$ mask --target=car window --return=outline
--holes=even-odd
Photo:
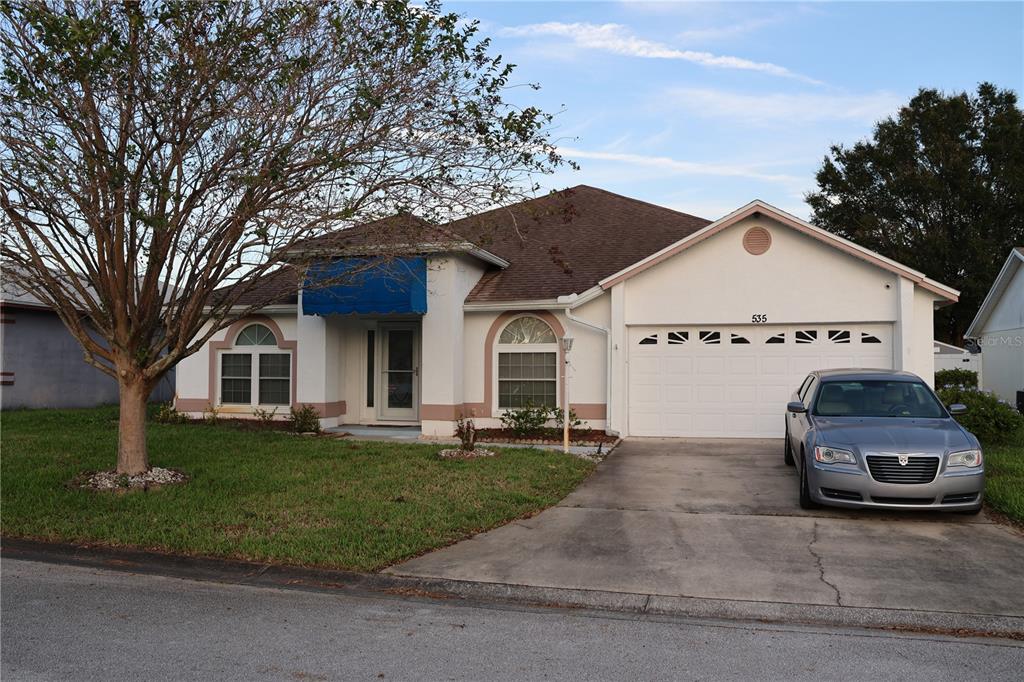
[[[797,392],[800,400],[804,401],[807,394],[807,390],[813,378],[813,375],[808,375],[804,380]]]
[[[855,380],[851,381],[830,381],[822,383],[816,399],[813,414],[821,416],[879,417],[910,418],[937,418],[945,416],[945,410],[926,385],[920,382],[881,380]]]

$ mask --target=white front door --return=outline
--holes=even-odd
[[[629,331],[629,434],[636,436],[698,437],[783,437],[786,402],[810,370],[835,368],[891,368],[893,364],[892,326],[888,324],[802,324],[782,325],[631,327]]]
[[[381,420],[418,420],[419,392],[419,338],[417,326],[412,325],[380,325],[381,349],[381,376],[378,415]]]

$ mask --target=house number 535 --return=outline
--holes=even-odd
[[[755,324],[762,324],[767,323],[768,319],[766,314],[752,314],[751,322]]]

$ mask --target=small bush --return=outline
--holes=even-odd
[[[958,403],[966,405],[968,409],[967,413],[954,417],[962,426],[973,433],[984,445],[1003,443],[1021,437],[1021,433],[1024,428],[1024,417],[1013,407],[1001,401],[992,393],[969,388],[947,387],[937,392],[943,403],[947,405]]]
[[[947,369],[935,371],[935,386],[936,390],[959,387],[976,389],[978,386],[978,374],[976,371],[963,369]]]
[[[277,412],[277,406],[271,410],[267,410],[262,408],[258,408],[254,409],[254,414],[259,421],[264,426],[269,427],[273,422]]]
[[[523,407],[506,410],[501,416],[501,421],[504,427],[512,431],[516,437],[527,437],[539,435],[549,419],[550,408],[543,406],[534,406],[529,400]]]
[[[303,404],[298,408],[292,407],[288,419],[292,426],[292,430],[299,433],[318,432],[321,430],[320,423],[320,416],[316,408],[308,404]]]
[[[570,407],[569,412],[569,424],[570,430],[579,431],[589,431],[592,429],[588,426],[584,426],[583,421],[579,418],[574,409]],[[560,432],[564,430],[564,414],[563,410],[556,408],[551,409],[552,418],[555,423],[555,429]]]
[[[460,416],[456,422],[455,433],[461,444],[461,450],[468,452],[474,452],[476,445],[476,428],[473,420]]]
[[[190,420],[187,415],[177,411],[174,407],[172,402],[166,402],[158,405],[153,417],[155,422],[163,424],[180,424],[185,423]]]
[[[207,407],[203,414],[204,421],[209,425],[213,426],[218,423],[219,415],[219,411],[217,407],[211,403],[208,403]]]

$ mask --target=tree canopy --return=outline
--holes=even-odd
[[[136,424],[152,385],[180,359],[197,350],[217,331],[269,302],[257,299],[256,280],[279,266],[283,255],[305,238],[390,215],[412,213],[426,220],[449,219],[507,202],[536,189],[535,176],[563,163],[548,135],[551,116],[533,107],[515,107],[505,100],[513,69],[477,35],[477,25],[442,10],[437,0],[416,6],[405,0],[226,1],[149,0],[141,2],[28,0],[0,3],[0,118],[0,195],[3,249],[8,275],[54,309],[82,345],[86,360],[121,382],[122,410],[119,471],[133,473],[146,468],[144,435]]]
[[[834,145],[816,175],[818,190],[807,195],[815,224],[905,264],[961,291],[959,303],[938,310],[935,329],[936,339],[959,344],[1011,248],[1024,244],[1024,116],[1014,92],[983,82],[974,93],[945,94],[933,89],[922,89],[895,115],[876,124],[872,138],[850,146]]]

